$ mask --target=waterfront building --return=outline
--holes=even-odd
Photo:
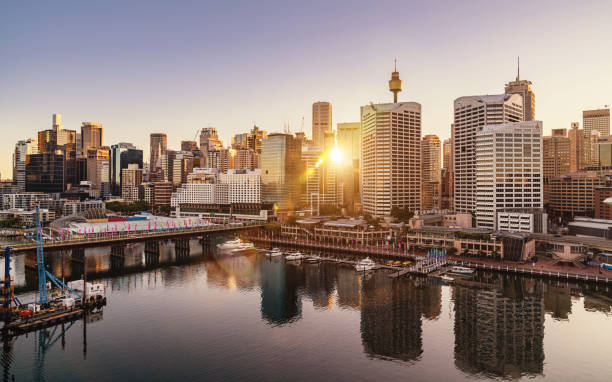
[[[150,178],[155,180],[159,179],[163,179],[162,168],[162,156],[166,154],[167,148],[167,137],[165,133],[151,133],[150,136],[150,147],[149,172]]]
[[[594,211],[594,199],[595,189],[601,187],[606,186],[607,180],[607,176],[592,172],[579,172],[577,173],[572,173],[550,179],[550,199],[548,207],[549,213],[566,216],[583,215],[592,216]]]
[[[524,120],[527,121],[535,120],[535,95],[531,87],[532,82],[527,80],[521,80],[520,75],[520,68],[517,64],[517,75],[515,81],[508,82],[505,86],[505,94],[519,94],[523,101]]]
[[[25,210],[21,209],[14,210],[0,210],[0,220],[13,219],[17,219],[18,224],[23,227],[31,228],[36,226],[36,217],[37,213],[36,209]],[[43,208],[39,208],[39,213],[40,219],[42,224],[48,223],[56,219],[55,211]]]
[[[439,206],[441,175],[441,143],[439,138],[435,135],[427,135],[422,138],[421,145],[421,165],[422,173],[421,177],[422,185],[422,190],[421,209],[426,210],[430,210]]]
[[[349,123],[338,123],[336,131],[337,146],[342,156],[342,160],[338,165],[338,180],[342,187],[343,194],[342,199],[347,208],[349,213],[355,213],[358,208],[356,207],[360,202],[360,181],[361,143],[361,122],[351,122]]]
[[[610,136],[610,110],[608,107],[603,109],[587,110],[583,111],[583,121],[584,137],[586,138],[590,137],[593,131],[598,131],[600,136]]]
[[[273,133],[268,135],[262,142],[262,151],[260,161],[262,173],[261,177],[262,187],[262,201],[275,204],[278,209],[285,210],[292,210],[298,207],[300,196],[300,182],[303,176],[303,168],[301,160],[301,143],[290,134]]]
[[[122,194],[122,170],[127,168],[131,164],[137,164],[139,169],[143,169],[143,151],[138,149],[132,143],[119,143],[111,146],[110,155],[110,186],[112,195],[118,196]]]
[[[499,94],[501,95],[470,96],[457,98],[454,102],[454,121],[452,129],[452,136],[454,148],[453,159],[454,169],[453,173],[454,179],[454,195],[455,211],[465,213],[474,212],[476,205],[475,185],[476,181],[476,154],[475,141],[476,135],[485,125],[489,125],[519,122],[523,120],[523,100],[519,94]]]
[[[89,200],[81,201],[72,200],[66,201],[63,205],[63,211],[62,216],[68,216],[82,213],[87,210],[92,209],[105,209],[105,203],[101,200]]]
[[[413,229],[425,226],[438,226],[452,228],[472,228],[472,215],[467,213],[457,213],[450,211],[437,211],[417,211],[414,217],[411,218],[408,223],[408,227]]]
[[[542,131],[543,127],[541,121],[528,121],[504,124],[488,125],[476,134],[476,217],[477,227],[492,229],[503,229],[497,226],[498,219],[497,214],[501,212],[509,212],[525,214],[541,213],[543,208],[542,187]],[[505,222],[510,215],[506,214],[503,220]]]
[[[317,102],[312,104],[312,132],[313,142],[314,146],[323,147],[325,138],[325,132],[332,132],[332,106],[330,102]]]
[[[360,187],[363,212],[376,216],[386,216],[390,215],[392,207],[407,208],[414,211],[420,209],[421,195],[421,104],[414,102],[403,102],[386,104],[373,104],[361,107],[361,183]]]
[[[590,218],[581,216],[577,216],[573,221],[568,223],[568,234],[574,236],[580,236],[597,237],[612,241],[612,220]]]

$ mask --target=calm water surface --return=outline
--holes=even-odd
[[[76,279],[83,271],[83,257],[91,280],[96,278],[107,285],[108,304],[101,313],[69,324],[25,335],[4,343],[1,359],[4,378],[20,381],[92,381],[247,380],[251,381],[382,380],[427,380],[526,379],[561,381],[608,381],[612,372],[612,292],[606,287],[480,273],[473,280],[449,287],[428,279],[391,279],[382,270],[364,275],[347,266],[331,264],[294,264],[256,254],[229,254],[216,250],[216,242],[203,245],[194,238],[187,245],[165,242],[47,253],[47,263],[54,274]],[[33,262],[32,254],[15,257],[13,264],[18,293],[23,300],[33,300],[37,274],[25,266]]]

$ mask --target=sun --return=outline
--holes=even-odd
[[[343,154],[341,149],[336,146],[330,151],[329,155],[331,159],[335,164],[339,164],[343,162],[344,158]]]

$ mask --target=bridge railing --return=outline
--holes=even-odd
[[[181,235],[191,233],[196,234],[208,232],[234,230],[261,226],[263,223],[256,222],[250,223],[246,221],[241,224],[216,224],[200,227],[178,228],[170,228],[142,231],[120,232],[108,232],[77,234],[84,237],[71,237],[67,239],[43,239],[43,247],[48,248],[67,246],[71,245],[97,242],[101,243],[106,242],[119,241],[124,239],[128,239],[132,240],[141,238],[162,237]],[[30,241],[23,243],[16,243],[7,245],[13,250],[26,250],[36,248],[36,241]]]

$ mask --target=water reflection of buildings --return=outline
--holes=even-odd
[[[455,363],[458,368],[469,373],[482,373],[505,377],[518,377],[524,374],[540,374],[543,370],[544,353],[543,348],[544,326],[544,304],[541,282],[503,277],[493,285],[474,283],[467,285],[457,285],[452,289],[455,313]]]
[[[261,272],[263,276],[261,279],[261,311],[262,317],[272,324],[280,325],[300,319],[302,310],[301,299],[298,293],[298,289],[305,283],[304,271],[302,267],[291,265],[285,265],[282,261],[270,260],[265,260],[260,263]]]
[[[329,308],[332,304],[332,295],[335,288],[335,282],[336,266],[329,264],[306,264],[304,267],[305,287],[306,295],[312,300],[314,308]]]
[[[423,311],[423,303],[421,290],[417,288],[414,281],[405,279],[393,279],[382,273],[378,272],[364,278],[363,285],[361,307],[361,333],[364,350],[369,356],[409,361],[415,360],[422,354],[422,338],[421,315]]]
[[[338,306],[342,308],[359,309],[361,305],[361,300],[362,296],[361,293],[362,287],[361,282],[362,278],[357,276],[353,268],[345,267],[338,267],[336,273],[336,278],[337,302]]]

